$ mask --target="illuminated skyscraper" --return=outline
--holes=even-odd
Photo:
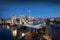
[[[30,21],[31,17],[30,13],[31,11],[29,8],[28,15],[28,21]]]

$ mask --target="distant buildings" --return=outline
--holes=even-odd
[[[54,18],[57,20],[60,20],[59,16],[58,18]]]
[[[48,19],[51,21],[52,21],[56,20],[53,18]]]

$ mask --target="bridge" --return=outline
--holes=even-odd
[[[20,23],[21,25],[23,21],[23,26],[29,27],[33,28],[38,29],[42,28],[42,24],[35,25],[31,25],[26,22],[27,21],[22,18],[20,18]]]

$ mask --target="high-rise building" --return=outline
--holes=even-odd
[[[51,36],[52,40],[60,40],[60,26],[56,24],[55,25],[51,25]]]
[[[53,24],[48,27],[47,25],[47,28],[46,33],[50,36],[51,40],[60,40],[60,25],[56,24]]]

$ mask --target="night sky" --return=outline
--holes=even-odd
[[[45,0],[47,1],[41,0],[40,1],[38,0],[33,1],[35,0],[28,0],[30,1],[27,0],[23,1],[25,0],[20,1],[22,0],[18,1],[20,0],[16,1],[18,0],[13,1],[15,0],[11,1],[10,0],[8,1],[0,1],[0,18],[9,18],[13,15],[17,15],[15,16],[19,17],[21,13],[25,13],[23,14],[27,16],[29,12],[30,9],[30,15],[34,17],[60,17],[60,1],[59,0],[55,1],[57,0],[49,0],[51,1]]]

